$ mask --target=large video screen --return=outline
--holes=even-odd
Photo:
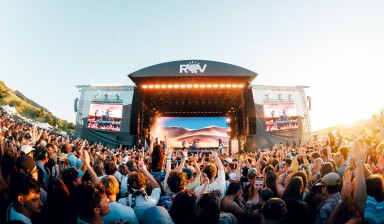
[[[265,121],[266,123],[266,131],[270,132],[279,131],[298,129],[298,121],[296,105],[292,103],[286,104],[267,104],[263,105]]]
[[[226,117],[159,117],[154,123],[154,125],[151,129],[151,135],[160,139],[164,139],[165,134],[167,131],[168,142],[168,146],[174,148],[182,148],[184,146],[191,149],[197,148],[198,149],[219,147],[219,139],[226,148],[228,144],[227,122]]]
[[[110,131],[120,131],[123,105],[121,104],[109,104],[91,103],[88,118],[88,128],[95,129]]]

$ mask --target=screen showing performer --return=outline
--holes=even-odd
[[[120,131],[121,122],[123,105],[121,104],[109,104],[91,103],[88,118],[88,128],[95,129],[110,131]]]
[[[195,149],[210,148],[217,148],[219,139],[221,139],[222,143],[224,146],[228,145],[228,138],[226,117],[160,117],[151,128],[151,130],[155,130],[155,135],[160,137],[164,136],[164,133],[167,132],[168,144],[170,147],[177,148],[191,148]]]
[[[277,131],[281,131],[298,129],[298,119],[296,105],[292,103],[288,103],[286,104],[267,104],[263,105],[265,121],[266,123],[266,131],[270,132]]]

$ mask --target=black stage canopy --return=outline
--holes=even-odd
[[[220,62],[203,60],[179,60],[181,61],[176,61],[158,64],[141,69],[128,75],[129,78],[139,87],[140,84],[151,83],[155,83],[159,84],[173,82],[185,82],[187,81],[191,83],[198,82],[213,82],[215,81],[221,83],[246,83],[249,85],[258,74],[254,72],[244,68],[230,64]]]
[[[244,89],[248,88],[253,79],[257,76],[257,73],[241,67],[230,64],[220,62],[201,60],[181,60],[154,65],[137,71],[127,76],[136,84],[140,93],[142,105],[149,111],[171,116],[222,116],[231,113],[235,113],[237,109],[244,107]]]

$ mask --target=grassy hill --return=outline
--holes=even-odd
[[[373,116],[369,119],[364,120],[360,120],[350,124],[341,124],[337,125],[327,128],[321,130],[315,131],[312,132],[312,135],[325,136],[327,136],[327,133],[330,132],[338,130],[342,133],[347,136],[355,135],[356,133],[360,133],[366,131],[364,130],[373,131],[378,131],[379,126],[378,123],[379,122],[377,115],[371,115]]]
[[[50,112],[46,109],[35,102],[29,99],[22,94],[18,91],[14,91],[8,88],[4,83],[5,82],[0,81],[0,106],[7,105],[7,104],[13,107],[15,107],[18,112],[24,117],[29,118],[33,120],[35,119],[39,122],[46,122],[55,127],[59,130],[65,131],[69,131],[74,132],[74,124],[65,120],[59,118],[55,116]]]

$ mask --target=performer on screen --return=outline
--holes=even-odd
[[[220,138],[219,140],[219,146],[218,147],[219,155],[222,155],[224,153],[222,140]]]
[[[96,109],[95,114],[95,121],[97,121],[97,117],[99,116],[99,111],[100,110]]]
[[[186,143],[184,139],[182,142],[182,149],[184,150],[186,147]]]

